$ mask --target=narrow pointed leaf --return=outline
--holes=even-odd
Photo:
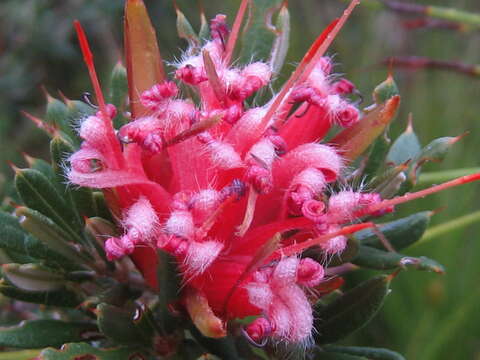
[[[17,300],[37,304],[41,304],[51,306],[73,308],[77,307],[82,301],[83,299],[75,292],[66,288],[62,288],[52,291],[44,291],[36,292],[22,290],[14,286],[0,283],[0,293],[5,296]]]
[[[196,47],[200,45],[200,41],[197,35],[192,26],[188,20],[183,13],[176,7],[176,14],[177,18],[176,22],[177,32],[179,37],[186,40],[190,47]]]
[[[128,94],[128,84],[126,68],[119,61],[115,66],[110,76],[110,91],[108,99],[109,103],[113,104],[117,109],[117,116],[113,120],[116,127],[123,125],[125,122],[123,115]]]
[[[432,212],[428,211],[424,211],[396,220],[386,223],[378,225],[378,229],[385,237],[395,250],[401,250],[413,244],[422,238],[430,222]],[[375,232],[370,229],[366,229],[358,232],[353,236],[360,244],[384,250],[385,248]]]
[[[275,33],[276,37],[274,41],[270,57],[269,64],[273,74],[278,75],[283,67],[288,50],[289,46],[290,38],[290,14],[288,8],[287,2],[284,2],[281,7],[276,20],[275,27]]]
[[[391,270],[399,268],[413,268],[418,270],[434,272],[440,274],[444,274],[445,270],[443,266],[434,260],[422,256],[418,258],[408,256],[395,252],[389,252],[366,246],[360,246],[357,256],[352,261],[353,264],[367,268],[379,270]]]
[[[314,326],[317,331],[314,337],[317,344],[322,344],[335,342],[341,339],[362,327],[371,320],[381,307],[389,290],[391,276],[382,275],[370,279],[360,284],[354,288],[348,291],[323,308],[316,314],[316,318]]]
[[[139,100],[139,98],[143,91],[147,90],[157,83],[161,83],[165,77],[163,65],[159,50],[155,31],[151,23],[145,6],[142,0],[127,0],[125,5],[124,36],[125,56],[127,64],[127,69],[130,101],[133,118],[137,118],[146,114],[147,110],[143,106]]]
[[[386,127],[393,119],[396,113],[400,103],[400,96],[397,95],[386,101],[386,103],[379,105],[365,116],[356,124],[351,127],[346,129],[341,132],[331,140],[331,143],[337,146],[341,154],[346,160],[353,161],[366,150],[375,139],[383,132]]]
[[[67,168],[66,160],[75,150],[70,144],[60,137],[54,137],[50,143],[50,149],[52,161],[52,167],[56,175],[57,183],[61,184],[60,187],[62,191],[60,195],[64,196],[66,202],[71,205],[72,209],[74,210],[80,224],[84,222],[81,219],[85,216],[87,217],[94,216],[98,213],[96,204],[94,200],[92,190],[87,188],[70,186],[67,183],[67,177],[65,172]]]
[[[391,350],[383,348],[364,347],[348,346],[336,346],[330,345],[322,348],[324,351],[329,352],[339,353],[365,357],[372,360],[405,360],[405,358],[400,354]]]
[[[63,276],[57,272],[55,272],[38,264],[6,264],[2,266],[2,274],[5,279],[16,287],[26,291],[31,291],[46,292],[61,289],[65,284],[65,280]]]
[[[363,173],[364,176],[367,176],[367,179],[373,178],[383,165],[391,142],[387,135],[386,131],[376,139],[373,143],[371,147],[365,167]]]
[[[21,207],[16,210],[16,214],[20,219],[20,225],[48,247],[52,250],[59,253],[66,258],[78,264],[84,264],[89,262],[90,260],[76,250],[68,243],[71,237],[54,223],[52,220],[44,216],[40,213],[34,210],[25,207]]]
[[[41,242],[28,233],[20,226],[19,219],[6,213],[0,211],[0,227],[2,230],[0,233],[0,249],[6,250],[8,254],[15,253],[24,254],[28,254],[28,257],[43,262],[47,265],[70,270],[77,270],[79,266],[58,253],[52,250]]]
[[[275,37],[274,31],[267,27],[266,14],[274,12],[276,8],[278,8],[282,2],[282,0],[251,0],[251,10],[249,16],[246,20],[246,24],[242,35],[241,42],[240,61],[243,63],[248,63],[254,60],[265,60],[269,58]]]
[[[50,218],[62,229],[71,236],[71,240],[81,241],[79,234],[81,228],[76,215],[72,209],[67,204],[54,187],[44,175],[37,170],[29,169],[19,169],[16,171],[15,182],[16,188],[25,205],[32,209],[37,211]]]
[[[68,342],[73,342],[92,339],[98,336],[97,329],[95,325],[87,323],[73,322],[68,322],[57,320],[34,320],[32,321],[24,321],[16,326],[0,328],[0,346],[22,348],[37,348],[51,346],[58,347]]]

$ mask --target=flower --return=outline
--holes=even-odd
[[[199,49],[191,49],[176,66],[174,79],[158,82],[138,96],[139,105],[146,111],[116,131],[111,123],[117,110],[103,100],[83,30],[76,24],[83,51],[96,88],[100,111],[82,122],[79,133],[83,141],[81,148],[70,157],[69,182],[81,186],[103,189],[123,231],[122,236],[110,238],[104,243],[108,258],[113,261],[130,254],[152,288],[158,286],[154,269],[156,259],[155,248],[167,252],[177,259],[183,280],[183,304],[200,330],[208,336],[225,336],[225,321],[250,316],[257,316],[244,330],[252,341],[261,342],[267,339],[309,344],[313,328],[313,312],[307,292],[318,288],[326,278],[324,266],[327,259],[345,250],[347,234],[371,226],[370,222],[346,226],[366,216],[378,216],[393,211],[393,205],[423,195],[419,193],[384,201],[379,194],[348,189],[333,192],[331,186],[345,175],[349,159],[345,157],[341,145],[322,141],[326,134],[336,127],[352,129],[362,119],[361,111],[346,96],[355,92],[353,83],[334,75],[331,58],[322,55],[355,5],[355,0],[341,19],[331,24],[314,44],[280,92],[264,104],[247,108],[246,101],[260,91],[266,91],[275,75],[268,63],[254,62],[244,66],[234,66],[230,62],[232,47],[225,43],[239,34],[229,30],[224,15],[217,15],[210,23],[210,39]],[[189,98],[181,88],[186,86],[195,91],[200,101]],[[304,250],[314,247],[318,257],[301,257]],[[464,179],[448,186],[473,180]],[[441,189],[431,188],[425,194]]]

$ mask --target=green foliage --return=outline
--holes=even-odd
[[[321,344],[336,342],[362,327],[371,320],[381,307],[388,293],[392,276],[382,275],[372,278],[360,284],[356,287],[348,291],[327,305],[319,308],[317,314],[318,320],[315,321],[316,334],[314,335],[316,343]]]
[[[88,323],[68,322],[57,320],[34,320],[23,322],[17,326],[0,329],[0,346],[23,348],[36,348],[52,346],[57,347],[69,342],[73,342],[91,339],[98,337],[96,326]]]

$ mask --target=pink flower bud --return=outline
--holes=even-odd
[[[333,84],[332,83],[331,92],[333,94],[344,95],[351,94],[356,88],[354,84],[348,80],[343,78],[338,81]]]
[[[178,89],[175,83],[170,81],[166,81],[162,83],[154,85],[151,89],[144,91],[141,95],[140,100],[142,105],[153,111],[157,111],[161,110],[164,105],[164,101],[169,98],[176,96],[178,92]]]
[[[316,200],[308,200],[302,203],[302,215],[314,222],[318,222],[322,220],[324,218],[325,214],[325,205],[323,202]]]
[[[123,236],[119,238],[113,237],[108,239],[105,243],[105,249],[108,260],[113,261],[132,253],[134,249],[134,244],[128,236]]]
[[[187,64],[186,65],[178,69],[175,74],[176,78],[188,84],[193,85],[197,85],[209,79],[202,68]]]
[[[297,280],[298,284],[309,287],[313,287],[318,285],[323,279],[325,274],[324,269],[319,263],[310,258],[305,258],[300,261],[298,266],[297,275]]]
[[[215,18],[213,18],[210,22],[210,30],[212,38],[222,40],[220,41],[225,42],[228,36],[230,31],[227,24],[226,23],[226,15],[222,14],[217,14]]]
[[[270,322],[266,319],[262,317],[259,317],[246,327],[245,331],[249,338],[254,342],[258,344],[262,342],[266,337],[270,336],[272,329]]]

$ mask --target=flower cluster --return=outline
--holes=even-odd
[[[70,157],[71,168],[68,175],[70,182],[80,186],[103,189],[109,205],[123,231],[121,236],[109,238],[104,244],[107,256],[111,261],[130,255],[152,288],[158,286],[155,272],[156,248],[168,253],[177,259],[183,279],[182,302],[199,329],[209,336],[225,336],[227,320],[252,316],[256,317],[244,330],[252,341],[259,343],[269,339],[307,344],[311,338],[314,318],[309,293],[315,293],[327,279],[324,266],[332,256],[341,253],[347,245],[346,234],[370,224],[346,226],[364,217],[379,216],[392,211],[395,204],[407,200],[402,198],[383,201],[378,193],[355,191],[347,187],[341,190],[332,185],[343,181],[348,161],[337,144],[322,141],[328,133],[355,126],[363,115],[351,99],[357,90],[351,82],[334,74],[332,60],[317,53],[307,53],[302,74],[295,73],[279,93],[263,105],[251,105],[271,90],[269,86],[276,75],[268,63],[255,62],[242,66],[230,65],[231,51],[226,41],[231,35],[224,15],[217,15],[210,23],[210,39],[201,47],[190,49],[176,67],[173,80],[164,80],[139,95],[139,105],[146,111],[116,131],[112,125],[117,109],[99,98],[100,111],[82,122],[79,133],[83,141],[81,148]],[[195,321],[199,306],[208,321]],[[309,258],[303,253],[310,248]]]

